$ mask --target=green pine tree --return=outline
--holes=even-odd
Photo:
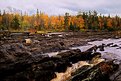
[[[16,15],[13,19],[12,24],[12,28],[16,30],[20,28],[19,25],[20,25],[19,20],[17,16]]]

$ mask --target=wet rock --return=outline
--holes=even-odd
[[[91,66],[90,65],[86,65],[76,70],[75,72],[71,73],[72,77],[76,75],[76,74],[80,74],[86,71],[86,70],[91,68]],[[80,76],[80,78],[81,78],[81,77]],[[83,78],[83,77],[82,76],[82,78]]]
[[[65,72],[67,68],[67,67],[71,65],[69,61],[65,60],[59,60],[61,61],[57,61],[56,60],[55,65],[56,63],[55,72]]]
[[[102,62],[92,67],[90,66],[84,66],[78,69],[76,72],[72,73],[72,78],[68,81],[110,81],[109,76],[114,70],[114,66],[116,65],[111,62]]]
[[[120,36],[116,36],[113,38],[118,39],[120,38]]]
[[[55,69],[55,72],[65,72],[68,66],[71,66],[70,62],[68,58],[63,58],[59,56],[53,56],[55,57],[51,57],[51,59],[54,63],[55,67],[54,71]]]
[[[46,71],[37,69],[33,71],[30,69],[27,70],[22,72],[20,72],[18,73],[13,76],[9,76],[5,78],[7,79],[3,79],[2,81],[50,81],[51,79],[56,77],[55,73],[53,71],[49,70],[44,70]]]
[[[32,71],[34,75],[34,77],[32,77],[36,80],[34,81],[50,81],[51,79],[56,77],[54,70],[55,72],[55,63],[52,61],[47,61],[49,62],[40,63],[42,64],[33,65],[32,67]]]
[[[31,47],[30,52],[33,52],[37,50],[39,48],[32,48]]]
[[[62,57],[60,58],[65,59],[65,61],[73,62],[73,63],[78,61],[83,59],[81,57],[80,59],[81,55],[80,53],[82,52],[78,49],[76,49],[74,50],[69,51],[62,53],[60,53],[56,56],[58,57]],[[76,58],[77,56],[78,58]],[[86,56],[86,55],[85,54],[85,56]],[[80,57],[78,57],[78,56],[79,56]]]
[[[23,32],[24,37],[25,36],[29,36],[30,34],[30,32]]]
[[[121,47],[116,48],[119,49],[121,49]]]
[[[36,40],[34,40],[33,43],[35,44],[39,44],[40,41]]]
[[[56,35],[52,36],[53,35],[46,36],[38,34],[28,35],[30,36],[24,35],[20,34],[16,34],[12,36],[11,35],[11,39],[6,41],[2,41],[2,45],[0,45],[0,81],[4,80],[5,81],[49,81],[53,78],[56,77],[55,72],[65,72],[68,66],[69,68],[72,64],[82,60],[83,61],[89,61],[94,57],[100,55],[100,54],[96,52],[97,48],[96,46],[91,50],[83,52],[82,53],[79,49],[73,50],[71,50],[67,52],[61,53],[54,57],[50,57],[46,55],[41,55],[41,53],[48,52],[58,51],[68,49],[69,46],[72,45],[84,45],[88,42],[86,42],[82,39],[79,38],[82,37],[80,36],[85,37],[89,35],[78,35],[78,33],[76,34],[68,34],[68,36],[62,34],[63,36],[63,38]],[[29,40],[28,44],[25,39],[31,39],[32,41],[31,43]],[[73,37],[77,37],[75,39],[75,41]],[[61,41],[61,42],[59,41],[60,39]],[[90,73],[89,75],[91,75]],[[71,36],[72,35],[74,36]]]
[[[88,52],[96,52],[98,48],[99,47],[95,45],[95,46],[92,47],[86,50]]]
[[[37,71],[33,72],[35,73],[35,81],[49,81],[54,78],[56,77],[56,75],[53,71],[49,70],[43,71],[45,70],[41,71]]]
[[[99,46],[98,47],[100,51],[104,51],[104,48],[105,44],[103,44]]]
[[[78,49],[76,49],[74,50],[69,51],[62,53],[61,53],[56,56],[50,58],[55,62],[55,63],[57,67],[56,66],[56,71],[59,72],[64,72],[66,70],[67,66],[71,66],[71,63],[75,63],[79,61],[88,60],[90,60],[94,57],[99,55],[100,57],[101,55],[101,54],[97,52],[98,53],[91,54],[91,52],[87,52],[86,50],[86,52],[82,52]]]
[[[95,57],[101,58],[99,57],[101,57],[101,53],[100,52],[96,52],[92,54],[92,58]]]
[[[63,53],[60,53],[56,56],[60,56],[62,58],[68,58],[70,56],[75,55],[81,53],[80,49],[73,49],[75,50],[71,50]]]
[[[26,43],[26,45],[30,45],[32,43],[31,39],[25,39]]]
[[[114,74],[110,76],[111,81],[121,81],[121,64],[119,64],[119,68],[115,70],[117,71],[113,73]],[[118,67],[118,66],[117,65],[117,67]]]
[[[6,51],[8,50],[2,49],[0,51],[0,63],[10,63],[15,61],[15,58],[13,54],[10,54]]]
[[[118,45],[116,44],[114,45],[110,46],[112,47],[118,47]]]
[[[0,75],[1,75],[0,79],[3,80],[1,79],[6,79],[6,77],[10,76],[14,78],[16,78],[14,77],[18,75],[14,75],[20,72],[28,73],[26,72],[29,72],[25,70],[28,68],[33,68],[31,66],[34,62],[34,64],[38,63],[42,63],[43,61],[47,61],[49,57],[42,57],[41,55],[40,59],[38,56],[38,60],[35,56],[35,58],[30,55],[25,53],[24,55],[24,52],[21,56],[21,53],[18,58],[16,58],[15,62],[9,63],[6,64],[6,62],[1,64],[2,67],[0,67]],[[46,67],[46,64],[45,65]]]
[[[64,46],[65,44],[63,42],[59,42],[61,46]]]
[[[110,46],[114,44],[115,43],[110,43],[105,46]]]
[[[36,69],[45,70],[54,70],[56,66],[55,62],[51,61],[49,61],[39,64],[35,65],[34,68]],[[36,67],[37,68],[35,68],[35,67]]]

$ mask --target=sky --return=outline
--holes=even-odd
[[[27,11],[26,12],[31,15],[32,14],[36,13],[36,10],[39,9],[40,11],[45,13],[49,15],[65,15],[63,14],[67,12],[73,15],[75,15],[79,12],[77,11],[86,11],[86,12],[90,10],[92,11],[95,10],[99,13],[103,14],[104,15],[108,15],[108,14],[112,15],[116,15],[116,14],[120,16],[121,16],[121,0],[0,0],[0,10],[5,10],[11,12],[18,12],[22,10],[23,12]]]

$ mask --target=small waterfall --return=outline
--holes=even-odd
[[[66,71],[64,73],[60,73],[56,72],[56,76],[58,76],[50,81],[65,81],[69,80],[70,76],[71,78],[71,73],[75,72],[75,71],[83,66],[88,65],[93,66],[99,63],[104,61],[104,59],[96,58],[94,58],[90,63],[90,64],[86,61],[80,61],[74,64],[72,64],[72,67],[68,67]]]
[[[72,64],[72,67],[68,67],[66,71],[67,72],[61,73],[56,73],[57,77],[51,80],[52,81],[66,81],[71,77],[71,73],[75,71],[77,71],[75,70],[85,65],[92,65],[85,61],[79,61],[78,63]]]
[[[119,47],[121,47],[121,39],[105,39],[101,41],[99,41],[89,42],[90,45],[84,46],[70,48],[73,49],[77,49],[77,48],[82,50],[80,51],[84,51],[89,48],[95,45],[99,45],[103,43],[107,45],[107,44],[112,43],[116,44],[119,46],[117,47],[105,47],[105,51],[102,51],[96,50],[101,53],[103,58],[112,57],[112,60],[114,56],[119,60],[121,60],[121,54],[120,56],[121,49],[116,49]],[[58,73],[55,74],[58,76],[50,81],[66,81],[71,77],[71,73],[75,72],[75,71],[85,65],[88,65],[93,66],[101,62],[105,61],[105,59],[103,59],[96,57],[98,58],[93,58],[90,62],[84,61],[80,61],[74,64],[72,64],[72,67],[68,67],[66,71],[67,72],[61,73],[56,72]],[[109,55],[110,54],[112,55]]]

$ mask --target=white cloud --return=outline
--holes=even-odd
[[[36,12],[36,9],[42,10],[41,11],[46,13],[50,15],[60,15],[66,13],[64,12],[68,12],[72,14],[75,14],[80,10],[86,11],[91,10],[96,10],[100,13],[105,14],[117,14],[121,16],[121,1],[119,0],[94,0],[96,1],[92,0],[1,0],[0,3],[0,8],[1,10],[6,9],[8,8],[6,7],[10,7],[15,8],[19,10],[28,11],[26,12],[31,13]]]

